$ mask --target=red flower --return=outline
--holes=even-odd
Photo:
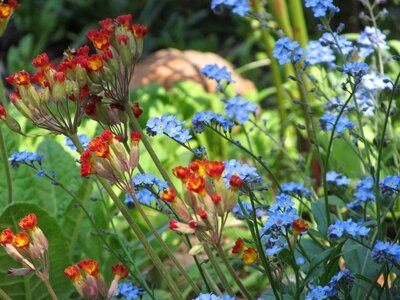
[[[102,29],[105,29],[110,31],[112,28],[113,27],[113,23],[112,19],[108,18],[103,20],[102,20],[98,22],[98,23]]]
[[[140,143],[141,138],[141,134],[137,132],[131,132],[131,138],[134,145],[138,145],[139,141]]]
[[[99,275],[98,262],[90,259],[85,259],[87,260],[83,260],[78,263],[79,268],[80,268],[87,274],[96,277]]]
[[[14,86],[26,86],[30,84],[30,75],[28,72],[24,71],[20,71],[13,74],[12,74],[6,78],[6,81],[10,84]]]
[[[173,229],[171,230],[178,228],[177,223],[177,221],[172,219],[171,219],[169,223],[169,229]]]
[[[172,169],[172,171],[175,177],[179,178],[183,183],[187,182],[190,177],[190,169],[182,166],[179,166]]]
[[[190,163],[189,166],[190,169],[199,176],[202,177],[205,175],[206,164],[207,160],[205,159],[201,159],[203,160],[196,160]]]
[[[225,166],[224,162],[215,161],[211,161],[206,164],[206,168],[205,169],[207,174],[211,177],[217,180],[219,180],[220,179],[225,168]]]
[[[200,210],[198,214],[199,214],[200,218],[205,219],[206,219],[208,214],[207,213],[205,210]]]
[[[234,191],[238,189],[242,186],[243,182],[243,180],[238,176],[237,175],[233,175],[230,179],[229,182],[232,190],[234,190]]]
[[[102,134],[99,136],[108,143],[111,143],[114,137],[112,132],[109,130],[104,130]]]
[[[79,281],[77,280],[82,280],[83,278],[77,266],[73,265],[68,267],[64,270],[64,274],[74,282]]]
[[[121,34],[116,36],[117,42],[120,45],[125,44],[123,45],[128,45],[129,39],[129,37],[128,36],[124,34]]]
[[[19,227],[22,229],[27,230],[33,230],[36,228],[37,224],[37,218],[35,214],[33,213],[31,213],[23,218],[19,223]]]
[[[221,201],[221,196],[218,194],[213,194],[211,198],[214,203],[217,204]]]
[[[16,91],[12,92],[9,96],[9,97],[12,103],[16,103],[17,101],[21,99],[21,97],[19,93],[19,91]]]
[[[0,242],[2,245],[11,244],[13,242],[14,238],[14,234],[10,228],[6,228],[8,229],[3,230],[0,236]]]
[[[119,279],[121,279],[126,278],[128,275],[128,269],[124,266],[122,264],[119,264],[112,266],[112,272],[116,278],[118,275]]]
[[[45,68],[49,66],[49,58],[47,54],[45,53],[41,53],[43,54],[39,54],[32,62],[32,65],[37,68]]]
[[[133,105],[133,112],[136,118],[139,118],[140,116],[143,112],[143,111],[140,107],[139,102],[134,102]]]
[[[86,69],[91,72],[103,71],[103,61],[102,57],[98,54],[94,54],[89,57],[86,62]]]
[[[34,74],[33,74],[32,78],[32,82],[33,82],[42,86],[48,86],[48,81],[45,76],[44,70],[42,69],[40,70]]]
[[[109,147],[107,143],[103,138],[99,137],[95,137],[88,145],[89,150],[93,152],[97,157],[106,158],[108,158],[110,155],[110,151]]]
[[[186,185],[188,189],[199,194],[203,196],[205,195],[205,182],[204,178],[200,177],[192,177],[194,178],[190,178]]]
[[[13,241],[14,246],[21,249],[28,248],[29,248],[30,242],[30,238],[28,234],[24,232],[20,232],[16,234]]]
[[[109,47],[110,43],[110,39],[108,31],[103,29],[104,30],[99,31],[95,30],[90,30],[87,35],[88,40],[92,42],[94,47],[99,50],[107,50]]]
[[[132,20],[132,16],[131,14],[127,14],[125,15],[121,15],[116,18],[116,22],[117,22],[127,29],[129,29],[131,25]]]
[[[3,105],[1,103],[0,106],[0,119],[4,120],[5,118],[6,120],[7,114],[7,113]]]
[[[136,24],[132,26],[132,31],[134,35],[135,38],[139,38],[140,39],[144,37],[147,34],[148,30],[146,26],[144,25]]]
[[[242,256],[243,260],[246,264],[252,264],[258,260],[258,254],[257,250],[251,247],[250,247],[245,250],[244,251]]]
[[[232,253],[234,254],[238,254],[242,252],[244,249],[244,243],[242,239],[240,238],[238,238],[235,243],[235,244],[232,249]]]
[[[292,226],[293,226],[294,233],[293,233],[295,237],[299,235],[299,234],[307,231],[309,227],[307,223],[303,220],[301,219],[297,219],[292,222]]]
[[[176,195],[175,191],[171,186],[169,189],[163,190],[162,194],[161,195],[161,199],[168,202],[174,202]]]

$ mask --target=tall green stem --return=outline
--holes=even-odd
[[[308,37],[307,28],[305,20],[302,1],[300,0],[289,0],[289,6],[290,16],[293,23],[293,38],[299,42],[301,47],[305,47],[307,45],[308,41]]]
[[[377,223],[377,227],[378,233],[377,237],[382,240],[381,216],[380,212],[381,206],[381,201],[379,183],[381,167],[382,156],[383,150],[384,139],[390,115],[390,112],[394,97],[395,91],[397,87],[400,77],[400,73],[399,73],[394,83],[390,98],[388,107],[385,115],[385,119],[381,137],[379,141],[379,150],[378,155],[375,182],[376,207]]]
[[[12,204],[13,200],[13,190],[11,173],[10,168],[8,161],[8,156],[7,149],[5,145],[5,142],[2,130],[1,123],[0,124],[0,148],[3,164],[7,185],[8,204]]]
[[[0,299],[5,300],[12,300],[12,298],[7,295],[4,290],[0,288]]]
[[[166,281],[175,299],[179,299],[184,300],[179,289],[160,259],[150,244],[147,240],[146,237],[139,227],[134,221],[122,202],[119,198],[114,192],[106,180],[101,177],[96,175],[97,179],[104,188],[111,198],[116,206],[123,216],[128,223],[130,227],[133,231],[151,258],[154,264],[162,276]],[[77,148],[79,153],[82,153],[84,150],[78,139],[76,135],[73,135],[69,137]]]
[[[58,300],[58,299],[48,279],[44,279],[43,281],[50,295],[53,300]]]
[[[154,227],[151,222],[148,218],[141,205],[137,198],[134,194],[131,194],[133,201],[134,199],[135,206],[138,210],[148,227],[162,248],[175,265],[191,286],[193,290],[196,294],[200,294],[200,290],[187,273],[182,266],[178,261],[169,248],[162,239],[158,232]]]
[[[225,276],[225,275],[220,267],[218,262],[211,250],[206,243],[204,246],[204,249],[220,280],[220,281],[224,288],[227,293],[231,296],[232,296],[235,294]]]
[[[288,10],[286,2],[286,0],[272,0],[267,2],[270,8],[274,18],[277,22],[279,26],[283,31],[287,37],[293,39],[293,32],[289,17]]]
[[[243,284],[241,280],[237,275],[235,271],[232,267],[223,250],[220,244],[216,244],[215,247],[220,257],[231,275],[233,279],[239,288],[244,297],[245,295],[246,299],[250,299],[248,300],[254,300],[254,298],[246,288]]]

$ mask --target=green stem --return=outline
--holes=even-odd
[[[8,159],[8,155],[2,130],[1,125],[2,125],[0,122],[0,148],[3,164],[7,185],[8,195],[8,205],[12,204],[13,200],[13,190],[11,173],[9,164]]]
[[[123,203],[115,193],[105,179],[97,175],[96,176],[97,179],[104,188],[109,195],[112,200],[127,222],[151,258],[155,266],[158,270],[161,275],[166,281],[175,299],[179,299],[184,300],[179,289],[167,270],[165,268],[162,262],[150,244],[147,240],[146,237],[137,224],[136,224]],[[79,153],[82,153],[84,150],[77,137],[76,134],[69,137],[77,148]]]
[[[239,277],[237,275],[235,271],[232,267],[223,250],[220,244],[216,244],[215,247],[220,257],[231,275],[233,279],[239,288],[244,297],[245,295],[246,299],[250,299],[248,300],[254,300],[254,298],[246,288],[243,284]]]
[[[304,15],[302,0],[289,0],[290,14],[291,19],[293,22],[294,27],[293,30],[294,34],[293,38],[299,42],[301,47],[305,47],[307,45],[308,41],[308,36],[306,23]]]
[[[384,139],[386,133],[387,125],[389,120],[391,107],[394,97],[395,91],[397,87],[400,77],[400,73],[399,73],[394,83],[390,98],[388,107],[385,115],[385,119],[381,137],[379,141],[379,147],[376,172],[375,181],[376,208],[377,222],[377,227],[378,233],[377,238],[382,239],[381,216],[380,217],[381,201],[379,184],[381,165],[383,149]]]
[[[4,300],[12,300],[12,298],[8,296],[4,290],[0,288],[0,298]]]
[[[205,245],[204,243],[204,249],[219,278],[221,283],[223,286],[225,290],[230,296],[234,296],[235,294],[226,278],[224,273],[220,267],[218,262],[211,250],[206,243]]]
[[[260,30],[263,44],[267,55],[271,62],[270,66],[271,68],[273,83],[276,89],[276,94],[278,107],[278,111],[280,122],[280,133],[281,139],[284,135],[284,129],[283,125],[286,119],[285,105],[285,101],[283,89],[283,85],[282,81],[280,68],[278,63],[276,59],[272,55],[273,44],[269,29],[265,28],[261,28]],[[254,0],[255,13],[257,14],[261,13],[265,13],[264,8],[260,0]]]
[[[279,26],[283,31],[287,37],[293,39],[293,30],[291,25],[287,7],[286,0],[272,0],[267,2],[271,10],[271,11],[275,21],[276,20]]]
[[[261,237],[258,227],[256,212],[256,209],[254,201],[254,195],[250,188],[247,185],[246,188],[249,194],[252,207],[253,221],[254,225],[249,222],[248,224],[251,230],[253,226],[255,230],[254,235],[255,235],[255,239],[261,260],[264,268],[267,274],[271,287],[276,299],[280,299],[278,292],[277,293],[275,282],[270,265],[265,253],[264,248],[262,244]],[[244,210],[241,203],[240,203],[242,210]]]
[[[49,279],[43,279],[43,281],[50,295],[53,300],[58,300],[58,299],[49,281]]]
[[[131,194],[132,199],[134,200],[135,206],[138,210],[148,227],[153,234],[156,239],[161,246],[164,251],[176,266],[181,274],[184,276],[187,281],[191,286],[193,290],[197,295],[201,292],[197,286],[187,273],[182,266],[178,261],[169,248],[162,239],[158,232],[154,227],[151,222],[148,218],[141,205],[137,198],[134,194]]]

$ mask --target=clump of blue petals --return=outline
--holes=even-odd
[[[329,46],[340,54],[346,56],[353,52],[355,49],[351,41],[349,41],[346,37],[342,35],[338,35],[337,33],[331,33],[325,32],[319,40],[319,42],[323,45],[327,45]]]
[[[81,134],[77,136],[79,141],[84,149],[86,149],[87,148],[89,143],[92,140],[89,138],[84,134]],[[76,151],[77,149],[75,145],[74,145],[72,141],[69,137],[65,137],[65,145],[69,147],[70,147],[71,150]]]
[[[381,51],[390,49],[386,42],[386,36],[378,28],[370,26],[366,26],[362,32],[360,32],[360,36],[357,42],[359,46],[359,50],[358,55],[361,57],[366,57],[372,54],[375,50],[379,49]]]
[[[25,151],[19,152],[15,152],[10,156],[8,160],[13,168],[18,168],[20,163],[29,164],[27,165],[32,165],[37,162],[40,166],[41,164],[44,156],[39,154],[35,152],[28,152],[24,150]]]
[[[342,174],[334,171],[330,171],[326,173],[326,179],[328,184],[330,184],[338,186],[348,186],[351,180],[349,178]]]
[[[248,0],[212,0],[211,4],[211,8],[212,10],[216,10],[221,7],[227,7],[233,10],[231,12],[242,17],[251,12],[248,2]]]
[[[232,81],[232,73],[228,71],[226,66],[220,67],[216,64],[210,64],[203,67],[200,71],[200,73],[206,76],[207,78],[216,80],[219,84],[223,80],[229,83],[233,82]]]
[[[190,129],[182,127],[185,125],[185,121],[178,121],[175,116],[171,115],[162,115],[161,118],[155,117],[150,118],[147,123],[146,128],[146,132],[151,136],[159,135],[161,134],[165,134],[171,138],[181,143],[185,143],[191,139]]]
[[[130,283],[119,283],[117,292],[115,296],[116,299],[123,297],[124,297],[128,300],[137,299],[142,295],[144,294],[144,290],[135,286]]]
[[[362,237],[366,236],[370,230],[370,229],[366,227],[352,221],[352,219],[350,219],[346,221],[337,220],[335,224],[331,224],[328,228],[328,239],[332,241],[335,241],[342,237],[343,235],[347,234],[353,237],[361,236]]]
[[[295,182],[288,182],[290,183],[285,183],[280,185],[282,192],[288,194],[295,195],[301,198],[302,197],[304,197],[309,198],[312,194],[312,192],[306,188],[301,183]]]
[[[200,293],[197,297],[192,299],[193,300],[235,300],[236,298],[228,295],[220,296],[218,296],[212,293],[204,293],[206,294]]]
[[[218,128],[222,128],[223,131],[226,132],[230,131],[235,124],[235,123],[227,119],[220,114],[216,114],[211,111],[206,111],[202,112],[196,112],[195,116],[192,119],[192,123],[193,129],[196,133],[200,133],[204,132],[205,126],[209,126],[213,127],[214,126]]]
[[[302,55],[303,56],[305,51],[301,48],[299,48],[299,44],[297,41],[293,41],[289,38],[285,37],[278,40],[277,40],[274,48],[272,52],[274,57],[277,59],[280,65],[284,65],[284,64],[292,62],[295,63],[299,61]]]
[[[385,262],[390,263],[400,263],[400,245],[398,244],[392,244],[389,242],[385,242],[377,240],[375,244],[373,249],[371,252],[371,256],[374,262],[381,264]]]
[[[347,204],[348,208],[354,208],[358,207],[363,203],[364,203],[369,200],[374,201],[375,201],[375,197],[373,193],[374,182],[373,178],[369,177],[366,177],[358,183],[355,187],[356,191],[353,195],[356,199],[356,200]]]
[[[306,58],[305,63],[309,65],[313,65],[326,64],[332,68],[335,66],[334,62],[336,58],[333,51],[329,46],[323,45],[318,41],[310,41],[306,47],[306,51],[305,54]]]
[[[330,113],[327,113],[320,118],[320,125],[322,130],[328,131],[333,130],[335,122],[336,122],[337,116],[334,115]],[[347,129],[351,130],[352,129],[353,129],[355,125],[351,122],[347,116],[342,115],[339,120],[336,126],[335,131],[338,133],[342,133]]]
[[[251,113],[255,113],[257,109],[257,105],[244,99],[238,95],[236,97],[228,99],[225,104],[225,111],[227,116],[232,119],[235,118],[240,124],[244,124],[245,123],[249,120],[249,116]]]
[[[242,201],[241,203],[245,212],[244,214],[242,208],[239,203],[236,204],[232,211],[236,219],[242,220],[245,219],[246,215],[252,217],[253,215],[253,208],[251,203]],[[260,207],[255,207],[256,211],[256,218],[260,219],[261,218],[267,213]]]
[[[314,17],[316,18],[323,17],[326,15],[328,11],[334,12],[336,13],[340,11],[339,8],[333,5],[333,0],[305,0],[305,7],[310,8],[312,9]]]

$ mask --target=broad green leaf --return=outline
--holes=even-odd
[[[48,239],[49,245],[50,273],[50,281],[59,299],[68,299],[73,287],[69,280],[63,273],[64,269],[72,263],[67,255],[69,251],[69,245],[63,234],[62,230],[55,219],[37,205],[29,203],[15,203],[5,209],[0,217],[0,229],[4,229],[10,227],[14,232],[18,231],[18,223],[21,218],[32,212],[36,214],[38,219],[38,225],[42,230]],[[12,299],[17,300],[28,299],[32,300],[51,299],[43,283],[36,276],[32,274],[24,276],[12,277],[6,276],[8,267],[18,268],[23,266],[15,261],[2,249],[0,253],[0,286]]]

